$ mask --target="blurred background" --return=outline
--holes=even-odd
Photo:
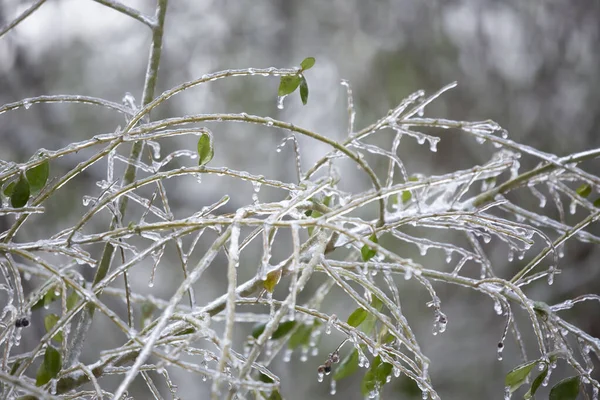
[[[306,75],[310,89],[309,104],[303,107],[297,95],[289,96],[282,111],[276,107],[277,78],[251,77],[223,80],[179,94],[153,112],[152,119],[210,112],[244,112],[288,121],[340,141],[347,135],[346,91],[339,81],[346,78],[352,84],[357,112],[356,127],[360,129],[381,117],[408,95],[421,88],[430,93],[455,80],[459,85],[427,107],[426,116],[466,120],[493,119],[508,130],[511,139],[560,156],[600,146],[600,1],[449,0],[445,1],[275,0],[171,0],[168,11],[157,93],[210,72],[232,68],[293,67],[310,55],[318,61]],[[90,0],[49,0],[37,11],[0,40],[0,105],[43,94],[82,94],[120,102],[127,91],[141,99],[151,34],[141,23]],[[431,336],[432,316],[425,305],[427,294],[409,282],[399,282],[404,311],[431,362],[433,383],[443,399],[503,399],[504,374],[520,362],[516,343],[508,339],[503,362],[496,359],[496,346],[506,321],[495,314],[491,299],[460,288],[436,286],[449,322],[446,334]],[[57,149],[100,133],[110,133],[127,122],[117,113],[88,105],[37,105],[0,115],[0,160],[24,162],[40,148]],[[211,166],[225,166],[295,183],[295,168],[289,144],[281,153],[274,151],[286,133],[240,124],[212,124],[217,152]],[[399,152],[410,174],[440,174],[485,163],[496,150],[490,145],[481,145],[464,132],[428,131],[441,137],[437,154],[411,139],[404,139]],[[531,298],[553,304],[584,293],[599,293],[598,247],[573,241],[568,243],[560,265],[563,271],[552,287],[539,280],[526,291]],[[19,241],[46,237],[74,223],[83,212],[82,194],[99,194],[96,182],[106,177],[106,165],[99,163],[68,185],[47,204],[48,213],[20,231]],[[188,215],[230,193],[232,199],[222,212],[231,212],[250,201],[253,185],[224,178],[206,177],[201,181],[181,179],[172,184],[171,205],[176,215]],[[328,381],[317,383],[316,368],[343,338],[336,331],[319,342],[319,354],[301,363],[296,352],[287,364],[279,356],[270,369],[282,378],[282,393],[286,399],[330,398]],[[182,277],[161,264],[154,288],[148,287],[150,268],[139,268],[132,278],[134,290],[168,299]],[[123,339],[106,334],[114,329],[109,321],[98,317],[87,341],[83,361],[89,363],[97,359],[97,350],[117,345]],[[196,291],[199,306],[226,291],[223,256],[203,277]],[[600,315],[597,304],[584,304],[565,314],[569,320],[595,337],[600,337]],[[181,399],[206,399],[208,383],[174,369],[171,374]],[[506,248],[492,242],[486,249],[500,277],[510,277],[536,254],[527,254],[524,260],[507,261]],[[416,399],[422,395],[408,379],[400,377],[385,387],[383,398]],[[337,288],[328,296],[324,309],[345,319],[354,307],[345,295]],[[329,150],[325,145],[300,137],[302,161],[305,170]],[[0,1],[0,27],[31,5],[30,1],[4,0]],[[363,174],[342,170],[342,187],[353,193],[370,187]],[[334,398],[360,399],[359,379],[340,380]],[[92,154],[83,152],[54,162],[51,177],[63,173]],[[163,155],[178,148],[195,149],[195,137],[180,137],[162,143]],[[31,348],[45,331],[34,323],[21,344],[23,350]],[[536,198],[524,189],[515,196],[523,207],[541,212]],[[149,0],[122,2],[152,16],[156,2]],[[443,254],[430,254],[422,260],[430,267],[446,268]],[[129,391],[136,398],[150,398],[141,378]],[[382,131],[372,142],[389,148],[394,133]],[[600,174],[598,160],[581,165],[590,173]],[[112,391],[122,378],[113,376],[101,381]],[[575,374],[562,363],[553,379]],[[535,166],[538,160],[523,157],[521,172]],[[373,159],[375,170],[384,174],[388,161]],[[260,245],[248,254],[255,266],[260,257]],[[238,351],[249,330],[236,333]],[[260,201],[276,199],[277,195],[262,190]],[[530,343],[532,329],[525,323],[520,327]],[[583,214],[567,215],[572,224],[581,220]],[[549,204],[545,212],[556,219],[556,208]],[[157,378],[164,396],[169,396],[163,379]],[[406,254],[419,255],[414,246],[406,245]],[[0,216],[0,232],[11,222]],[[122,311],[123,303],[106,301]],[[592,225],[589,231],[598,234],[599,227]],[[320,283],[311,281],[308,292]],[[290,252],[289,243],[280,253]],[[91,278],[94,271],[81,271]]]

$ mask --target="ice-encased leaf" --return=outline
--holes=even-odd
[[[264,282],[263,283],[263,288],[270,293],[273,293],[275,287],[280,280],[282,272],[281,268],[268,273],[266,278]]]
[[[58,315],[54,314],[49,314],[44,317],[44,324],[46,331],[46,332],[50,332],[56,324],[57,323],[59,319]],[[63,337],[61,332],[57,332],[52,338],[54,340],[58,342],[58,343],[62,343]]]
[[[591,193],[592,189],[590,185],[588,184],[584,184],[577,188],[576,193],[585,198],[589,196]]]
[[[52,346],[47,346],[44,356],[44,361],[40,366],[37,372],[36,377],[36,386],[41,386],[45,384],[57,376],[60,371],[62,367],[62,361],[60,352]]]
[[[382,361],[380,355],[374,358],[372,365],[365,375],[362,382],[361,387],[362,394],[366,396],[376,388],[380,388],[386,383],[388,378],[391,374],[393,369],[393,365]]]
[[[576,400],[579,393],[580,381],[580,377],[578,376],[568,378],[564,379],[557,383],[551,390],[549,396],[549,400]]]
[[[365,309],[361,308],[358,308],[352,312],[348,318],[347,322],[349,326],[357,327],[365,320],[368,315],[368,313]]]
[[[302,61],[300,65],[301,65],[302,71],[305,71],[313,67],[316,61],[314,57],[307,57]]]
[[[29,199],[30,195],[30,188],[29,184],[25,178],[22,175],[15,185],[14,184],[13,190],[10,196],[11,206],[15,208],[19,208],[24,207]]]
[[[332,379],[336,380],[340,380],[353,374],[358,370],[358,363],[359,357],[357,348],[350,353],[342,360],[340,364],[336,369]]]
[[[208,133],[202,133],[198,141],[197,148],[199,159],[199,165],[204,165],[211,161],[214,155],[214,149],[213,145],[212,136]]]
[[[540,385],[542,385],[542,384],[548,373],[548,367],[549,366],[545,365],[543,370],[534,380],[531,387],[528,391],[524,396],[525,400],[531,399],[535,394]]]
[[[26,176],[29,183],[30,188],[31,192],[37,192],[41,190],[45,185],[48,179],[49,175],[49,162],[46,160],[41,164],[26,171]]]
[[[376,255],[376,250],[365,244],[361,249],[361,252],[362,260],[366,262]],[[374,234],[370,236],[369,240],[370,240],[375,243],[379,243],[378,242],[377,236]]]
[[[304,75],[301,79],[300,86],[300,95],[303,105],[306,105],[308,100],[309,91],[306,79],[305,80]]]
[[[302,78],[298,75],[293,75],[291,76],[282,76],[280,79],[280,84],[278,90],[278,96],[285,96],[290,94],[294,92],[299,86]]]
[[[513,392],[519,388],[523,384],[524,384],[532,369],[534,368],[538,361],[532,361],[527,363],[522,364],[514,368],[506,375],[505,382],[505,386],[509,387],[511,392]]]

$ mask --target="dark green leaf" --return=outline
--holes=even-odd
[[[272,340],[276,340],[281,338],[288,334],[294,327],[296,325],[296,321],[286,321],[282,323],[278,325],[278,327],[273,334],[271,338]]]
[[[50,332],[56,324],[57,323],[59,319],[58,315],[54,314],[49,314],[45,316],[44,320],[44,324],[46,331],[46,332]],[[54,335],[52,339],[58,342],[58,343],[62,343],[62,332],[59,332]]]
[[[340,365],[336,368],[332,379],[336,380],[340,380],[355,373],[358,369],[358,362],[359,358],[357,349],[355,349],[350,353],[341,361]]]
[[[365,244],[361,249],[361,252],[362,260],[366,262],[376,255],[376,250],[372,248]],[[369,239],[374,243],[378,243],[378,241],[377,237],[374,233]]]
[[[11,205],[15,208],[19,208],[24,207],[29,199],[30,195],[30,188],[29,184],[25,178],[22,175],[19,180],[15,185],[12,193],[10,197]]]
[[[43,364],[41,364],[36,376],[36,386],[40,386],[45,384],[57,376],[61,369],[62,365],[61,355],[59,351],[53,347],[49,345],[46,349],[44,356],[44,360]]]
[[[256,339],[263,333],[266,326],[266,323],[256,323],[253,328],[252,332],[252,336]]]
[[[309,91],[308,87],[307,82],[304,76],[302,76],[300,84],[300,95],[303,105],[306,105],[308,100]]]
[[[17,359],[12,366],[10,371],[10,375],[14,375],[21,364],[23,360],[21,359]]]
[[[551,390],[549,396],[549,400],[576,400],[579,392],[580,386],[580,376],[575,376],[559,381]]]
[[[347,322],[350,326],[357,327],[367,318],[368,314],[367,310],[366,310],[362,308],[358,308],[352,312],[348,318]]]
[[[290,76],[282,76],[280,79],[280,83],[278,91],[278,95],[281,96],[289,95],[297,89],[301,81],[301,77],[298,75],[294,75]]]
[[[522,384],[524,384],[529,374],[538,362],[539,361],[532,361],[520,365],[511,370],[506,376],[505,381],[505,386],[511,387],[510,388],[511,393],[518,389]]]
[[[381,388],[387,381],[387,377],[391,375],[393,367],[390,363],[382,362],[380,356],[374,358],[372,365],[365,375],[362,382],[361,388],[363,396],[366,396],[377,387],[377,388]]]
[[[588,184],[583,184],[576,190],[577,194],[585,198],[589,196],[591,194],[592,190],[591,186]]]
[[[67,310],[70,310],[74,308],[77,304],[79,300],[79,295],[76,293],[78,292],[72,291],[67,298],[66,302]]]
[[[202,133],[198,141],[197,149],[199,157],[199,165],[204,165],[208,163],[213,158],[214,154],[214,149],[211,135],[207,133]]]
[[[13,181],[8,184],[4,190],[4,195],[8,197],[11,197],[13,192],[14,192],[14,188],[16,184],[16,181]]]
[[[593,203],[593,206],[597,208],[600,208],[600,198],[596,199]]]
[[[548,366],[546,365],[543,371],[537,376],[533,382],[531,387],[528,392],[524,395],[524,399],[528,400],[532,398],[535,394],[537,390],[542,383],[546,377],[548,373]]]
[[[272,383],[275,381],[268,376],[262,373],[259,373],[259,380],[262,382],[268,383]]]
[[[39,165],[30,169],[26,171],[26,177],[29,182],[30,188],[32,192],[37,192],[41,190],[45,185],[48,179],[49,175],[49,162],[46,160]]]
[[[302,61],[301,66],[302,70],[305,71],[313,67],[316,61],[314,57],[307,57]]]
[[[313,328],[312,326],[303,324],[304,325],[299,326],[297,330],[290,336],[288,343],[288,348],[293,349],[297,348],[297,347],[302,345],[304,346],[308,346],[310,342],[310,339]]]

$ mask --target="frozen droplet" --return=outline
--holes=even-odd
[[[331,334],[331,329],[333,325],[337,320],[337,316],[334,314],[332,314],[329,318],[326,325],[325,332],[327,335]]]
[[[430,151],[433,152],[437,152],[437,145],[439,141],[439,138],[430,137],[432,138],[428,138],[428,140],[430,144]]]
[[[424,115],[424,107],[420,107],[417,111],[417,115],[420,117],[423,117]]]
[[[496,297],[494,300],[494,310],[498,316],[503,314],[503,308],[501,303]]]
[[[446,263],[450,263],[452,259],[452,251],[448,250],[446,252],[446,260],[445,258]]]
[[[503,342],[499,342],[497,348],[497,357],[500,361],[503,359],[502,352],[503,354],[504,344]]]
[[[509,249],[508,254],[508,261],[511,262],[514,260],[514,253],[512,249]]]
[[[330,395],[335,395],[336,393],[336,381],[335,379],[331,379],[330,388]]]
[[[574,201],[570,203],[569,211],[572,215],[576,213],[577,203]]]
[[[407,266],[404,275],[404,279],[406,280],[410,280],[412,277],[412,268],[408,267]]]
[[[323,382],[324,376],[324,372],[318,372],[318,382]]]
[[[288,96],[286,95],[282,96],[278,96],[277,99],[277,108],[281,110],[282,109],[284,108],[284,99]]]
[[[253,189],[252,199],[254,204],[258,203],[258,193],[260,192],[261,186],[262,185],[261,182],[252,181]]]
[[[271,127],[272,125],[273,127],[274,122],[271,118],[266,118],[266,125]]]
[[[400,369],[395,366],[394,366],[392,371],[394,376],[394,377],[398,378],[399,377],[401,372]]]
[[[291,361],[291,357],[293,353],[293,349],[289,349],[289,348],[285,350],[283,356],[283,361],[285,362],[289,362]]]
[[[308,359],[308,354],[309,348],[307,347],[303,347],[301,351],[300,361],[302,362],[306,362]]]
[[[155,280],[151,279],[148,284],[148,287],[152,288],[153,286],[154,288],[154,281]]]
[[[27,101],[24,101],[23,104],[24,108],[27,110],[31,107],[31,103]]]
[[[429,248],[429,246],[423,245],[418,245],[421,257],[426,255]]]

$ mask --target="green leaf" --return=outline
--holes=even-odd
[[[368,313],[367,317],[360,326],[361,330],[366,334],[370,334],[373,330],[376,324],[377,320],[376,315]],[[377,296],[373,295],[372,297],[371,306],[378,311],[381,311],[383,307],[383,303],[381,301]]]
[[[596,199],[593,203],[593,206],[597,208],[600,208],[600,198]]]
[[[12,207],[17,208],[24,207],[29,199],[30,195],[30,188],[29,184],[25,178],[25,177],[21,176],[19,180],[15,185],[11,194],[10,199]]]
[[[283,398],[279,392],[280,391],[276,390],[272,392],[268,399],[269,400],[283,400]]]
[[[363,396],[366,396],[377,387],[377,388],[381,388],[387,382],[387,378],[391,375],[393,368],[392,364],[382,362],[380,356],[374,358],[372,365],[365,375],[362,382],[361,388]]]
[[[286,321],[282,323],[281,322],[278,327],[273,334],[271,338],[272,340],[276,340],[281,338],[288,334],[295,326],[296,325],[296,321]]]
[[[13,181],[8,184],[4,190],[4,195],[8,197],[11,197],[13,192],[14,192],[14,188],[16,184],[16,181]]]
[[[203,133],[198,140],[197,149],[199,157],[199,165],[204,165],[211,161],[214,155],[214,149],[211,135],[207,133]]]
[[[304,76],[302,76],[300,84],[300,95],[303,105],[306,105],[308,100],[309,91],[308,87],[307,82]]]
[[[50,332],[56,324],[57,323],[59,319],[58,315],[54,314],[49,314],[45,316],[44,320],[44,324],[46,331],[46,332]],[[59,332],[54,335],[52,339],[58,342],[58,343],[62,343],[63,338],[62,333],[63,332]]]
[[[45,384],[57,376],[61,369],[62,365],[61,355],[59,351],[53,347],[49,345],[46,349],[44,356],[44,361],[40,366],[37,373],[36,378],[36,386],[41,386]]]
[[[74,308],[77,304],[79,300],[79,295],[76,293],[78,292],[72,291],[67,298],[66,302],[67,310],[70,310]]]
[[[576,400],[579,392],[580,386],[580,376],[575,376],[559,381],[551,390],[549,396],[549,400]]]
[[[341,361],[340,365],[336,368],[332,379],[336,380],[340,380],[353,374],[359,369],[358,364],[359,358],[358,351],[359,350],[355,349],[350,353]]]
[[[268,383],[272,383],[274,382],[273,379],[266,375],[260,372],[259,375],[259,380],[262,382]]]
[[[313,67],[316,61],[314,57],[307,57],[300,63],[302,71],[305,71]]]
[[[264,282],[263,283],[263,288],[269,292],[269,293],[273,293],[275,287],[280,280],[282,272],[281,268],[276,270],[269,272]]]
[[[372,248],[365,244],[361,249],[361,252],[362,260],[366,262],[376,255],[376,250]],[[377,237],[374,233],[373,235],[371,235],[369,239],[374,243],[378,243],[378,241]]]
[[[266,326],[266,323],[256,323],[253,328],[252,331],[251,335],[256,339],[263,333]]]
[[[310,339],[313,328],[311,325],[302,324],[290,337],[288,344],[288,349],[294,349],[300,346],[308,346],[310,342]]]
[[[589,196],[591,194],[592,190],[591,186],[588,184],[583,184],[576,190],[577,194],[585,198]]]
[[[537,376],[533,382],[531,387],[528,391],[524,396],[525,400],[531,399],[535,394],[537,390],[542,383],[546,377],[548,373],[548,367],[546,364],[545,367],[543,371]]]
[[[26,171],[26,177],[29,182],[30,188],[32,192],[37,192],[41,190],[45,185],[48,179],[49,175],[49,162],[46,160],[41,164]]]
[[[60,298],[60,289],[56,294],[55,291],[56,291],[54,287],[51,287],[40,300],[33,305],[31,309],[34,310],[38,309],[42,307],[49,307],[50,304]]]
[[[299,86],[302,78],[298,75],[293,75],[291,76],[282,76],[280,79],[280,83],[278,91],[278,96],[285,96],[290,94],[294,92]]]
[[[412,198],[412,193],[409,191],[403,191],[401,196],[403,204],[405,204],[409,202]]]
[[[366,310],[362,308],[358,308],[352,312],[348,318],[347,322],[350,326],[357,327],[367,318],[368,314],[367,310]]]
[[[524,384],[529,374],[538,362],[539,361],[532,361],[520,365],[511,370],[506,376],[505,381],[505,386],[509,387],[511,393],[518,389],[522,384]]]

